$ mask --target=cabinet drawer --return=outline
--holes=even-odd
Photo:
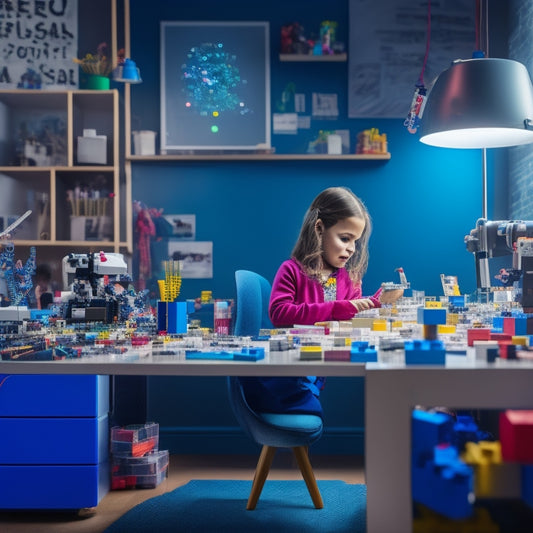
[[[92,417],[104,415],[109,411],[109,376],[79,375],[12,375],[0,374],[0,417],[22,416],[41,417],[67,416],[76,417]]]
[[[98,465],[78,466],[0,466],[0,509],[78,509],[96,506],[109,490],[110,480],[109,463],[102,463]]]
[[[63,465],[67,464],[76,465],[94,465],[108,460],[109,446],[109,430],[108,415],[97,418],[0,418],[0,465],[10,465],[14,464],[29,465]]]

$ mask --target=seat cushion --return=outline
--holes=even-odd
[[[318,416],[306,414],[287,414],[265,413],[257,413],[260,418],[269,424],[284,429],[309,432],[313,432],[319,430],[322,425],[322,419]]]

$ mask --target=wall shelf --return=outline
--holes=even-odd
[[[254,153],[246,154],[240,153],[238,154],[172,154],[144,156],[131,155],[126,159],[132,162],[140,162],[144,161],[148,162],[181,161],[201,161],[214,160],[218,161],[253,160],[271,161],[292,160],[386,160],[390,160],[392,154],[346,154],[342,155],[320,154],[260,154]]]
[[[301,54],[280,54],[278,59],[282,62],[347,62],[347,53],[342,53],[340,54],[323,55]]]

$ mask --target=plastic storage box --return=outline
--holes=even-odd
[[[115,490],[118,489],[141,488],[154,488],[161,483],[168,473],[169,455],[168,449],[161,451],[155,451],[142,457],[135,457],[113,456],[111,470],[112,474],[111,481],[111,488]]]
[[[158,450],[159,438],[159,424],[150,422],[142,425],[130,425],[122,427],[113,427],[111,431],[111,452],[113,456],[118,456],[141,457],[150,452]]]

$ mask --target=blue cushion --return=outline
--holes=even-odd
[[[269,424],[284,429],[306,431],[318,431],[322,425],[322,419],[318,416],[306,414],[287,414],[265,413],[257,413],[259,417]]]

